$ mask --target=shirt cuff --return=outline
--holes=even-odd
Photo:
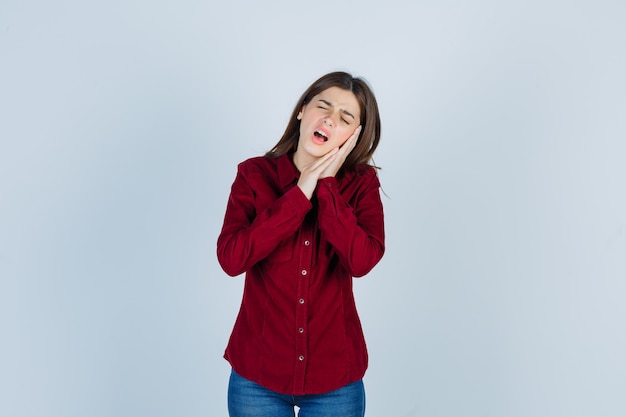
[[[332,176],[330,177],[326,177],[319,180],[319,187],[327,190],[332,193],[332,189],[338,190],[338,182],[336,177]]]
[[[285,196],[292,207],[296,212],[306,212],[310,210],[313,205],[298,186],[295,186],[289,190],[285,194]]]

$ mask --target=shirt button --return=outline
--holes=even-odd
[[[302,276],[307,275],[307,271],[303,269],[301,272],[301,274],[304,275]]]
[[[302,328],[300,328],[298,329],[299,333],[304,333],[304,329]]]
[[[305,246],[309,246],[310,245],[310,241],[309,240],[305,240],[304,243]]]
[[[301,361],[305,360],[304,359],[304,356],[302,355],[300,355],[298,359]]]
[[[299,301],[300,304],[304,304],[305,300],[302,298],[300,298]]]

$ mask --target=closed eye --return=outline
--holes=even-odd
[[[328,110],[333,107],[332,103],[324,99],[319,99],[319,101],[317,105],[317,108],[324,110]],[[355,118],[353,114],[348,111],[344,109],[340,109],[340,111],[343,115],[353,119],[354,120],[356,119]],[[346,125],[350,125],[352,123],[346,118],[342,117],[341,119]]]

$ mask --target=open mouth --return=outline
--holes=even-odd
[[[315,136],[321,140],[325,142],[329,141],[328,140],[328,137],[326,133],[320,130],[316,130],[314,133]]]

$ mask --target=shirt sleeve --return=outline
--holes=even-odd
[[[240,164],[228,201],[223,226],[217,244],[217,254],[218,260],[224,271],[231,276],[235,276],[247,271],[257,263],[269,256],[276,247],[285,239],[293,235],[302,223],[306,214],[311,208],[311,203],[298,187],[294,186],[273,202],[269,207],[263,208],[261,212],[257,213],[257,201],[259,193],[268,192],[267,179],[257,173],[253,174],[248,173],[244,166]]]
[[[379,191],[380,185],[377,175],[372,171],[358,178],[363,182],[351,206],[341,195],[336,177],[328,177],[320,180],[317,195],[319,203],[319,222],[321,233],[325,238],[335,249],[341,262],[354,277],[360,277],[368,273],[380,260],[384,253],[384,220],[383,209]]]

